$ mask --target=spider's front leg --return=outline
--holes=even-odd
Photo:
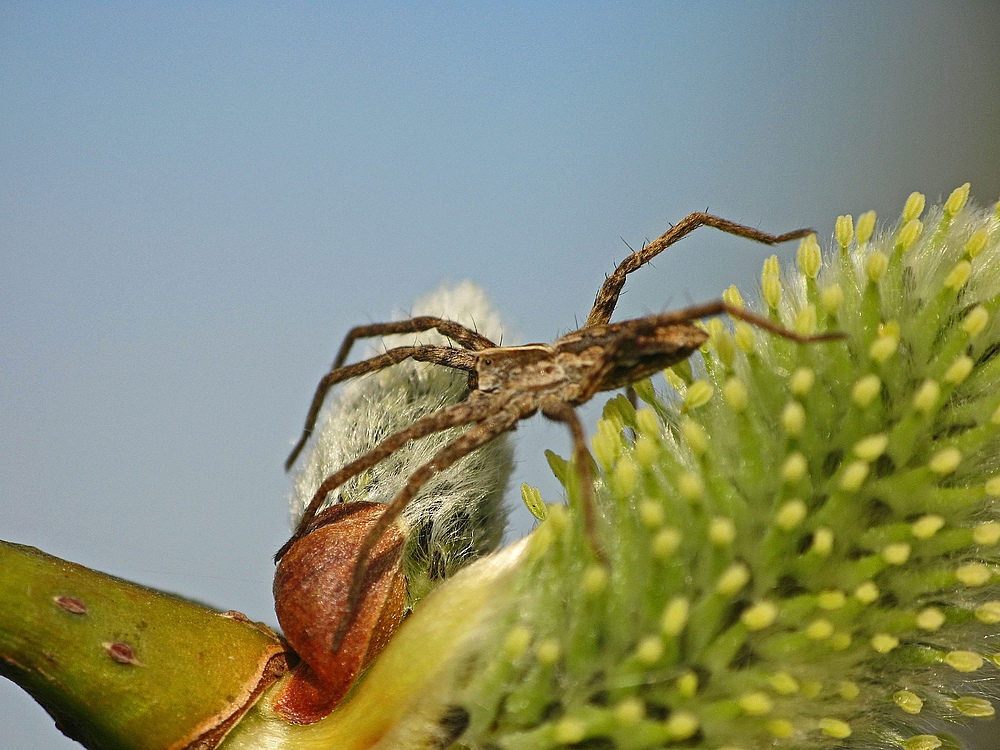
[[[687,216],[658,238],[626,257],[606,280],[598,292],[595,302],[584,327],[589,327],[609,323],[628,274],[638,269],[650,261],[661,252],[700,226],[710,226],[724,232],[769,245],[779,244],[790,240],[802,238],[812,233],[812,229],[801,229],[779,235],[768,234],[751,227],[739,224],[707,213],[696,212]]]
[[[327,393],[337,383],[396,364],[409,358],[452,366],[446,361],[450,348],[429,345],[394,348],[383,354],[346,367],[344,365],[355,340],[396,334],[419,333],[434,330],[469,351],[476,351],[497,346],[490,339],[456,322],[433,316],[419,316],[408,320],[357,326],[349,331],[339,349],[330,371],[321,379],[313,398],[301,436],[285,462],[285,471],[289,470],[300,454],[312,433]]]

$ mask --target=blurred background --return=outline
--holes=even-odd
[[[173,590],[272,624],[271,556],[289,534],[283,461],[299,431],[315,386],[349,326],[389,319],[445,279],[473,279],[483,286],[506,322],[505,342],[549,341],[583,323],[600,282],[629,251],[696,209],[776,232],[813,226],[826,246],[837,215],[876,209],[881,220],[894,221],[910,191],[923,191],[932,203],[969,180],[974,198],[991,205],[1000,195],[1000,4],[988,2],[402,4],[1,3],[0,7],[0,536],[153,587]],[[702,228],[629,281],[617,320],[715,298],[732,282],[752,296],[767,248]],[[562,495],[541,453],[571,451],[565,429],[536,418],[517,430],[518,466],[512,482],[513,539],[532,527],[516,487],[527,480],[551,503]],[[74,747],[34,702],[8,681],[0,681],[0,745],[41,750]],[[1000,747],[989,725],[976,747]]]

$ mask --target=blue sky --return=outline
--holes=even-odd
[[[913,189],[935,200],[967,180],[981,203],[1000,198],[1000,10],[991,3],[587,3],[530,5],[142,4],[0,3],[0,537],[271,622],[270,557],[287,535],[283,457],[299,430],[313,389],[350,325],[387,319],[447,278],[481,283],[507,322],[511,340],[547,341],[583,322],[600,282],[628,250],[697,209],[778,232],[813,225],[825,245],[837,215],[874,209],[891,221]],[[713,298],[733,282],[751,296],[767,249],[701,229],[629,281],[619,319]],[[72,748],[41,710],[9,683],[0,682],[0,723],[13,747]],[[554,501],[560,493],[541,456],[545,447],[569,453],[564,429],[537,420],[520,427],[514,488],[528,480]],[[531,526],[523,511],[515,528]]]

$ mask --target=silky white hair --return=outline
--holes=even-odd
[[[508,512],[502,501],[513,466],[513,448],[507,435],[502,435],[428,480],[403,512],[402,520],[409,530],[404,564],[412,603],[437,583],[469,562],[498,548],[506,526]],[[325,478],[419,418],[465,399],[468,393],[467,373],[434,364],[406,361],[347,382],[330,395],[314,436],[296,471],[290,501],[293,527]],[[322,506],[361,500],[389,503],[404,486],[409,476],[466,428],[459,427],[416,439],[328,495]],[[498,342],[501,334],[500,318],[491,308],[482,289],[470,281],[445,284],[413,306],[410,316],[433,315],[456,321]],[[449,345],[449,341],[434,330],[418,334],[388,336],[378,341],[377,349],[364,352],[364,342],[358,342],[355,358],[371,355],[392,347],[419,344]]]

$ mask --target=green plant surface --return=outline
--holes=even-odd
[[[220,737],[284,668],[284,647],[273,632],[234,613],[221,614],[197,604],[127,582],[45,554],[33,548],[1,542],[0,557],[0,673],[25,689],[52,715],[63,732],[89,748],[105,750],[141,750],[214,747]]]

